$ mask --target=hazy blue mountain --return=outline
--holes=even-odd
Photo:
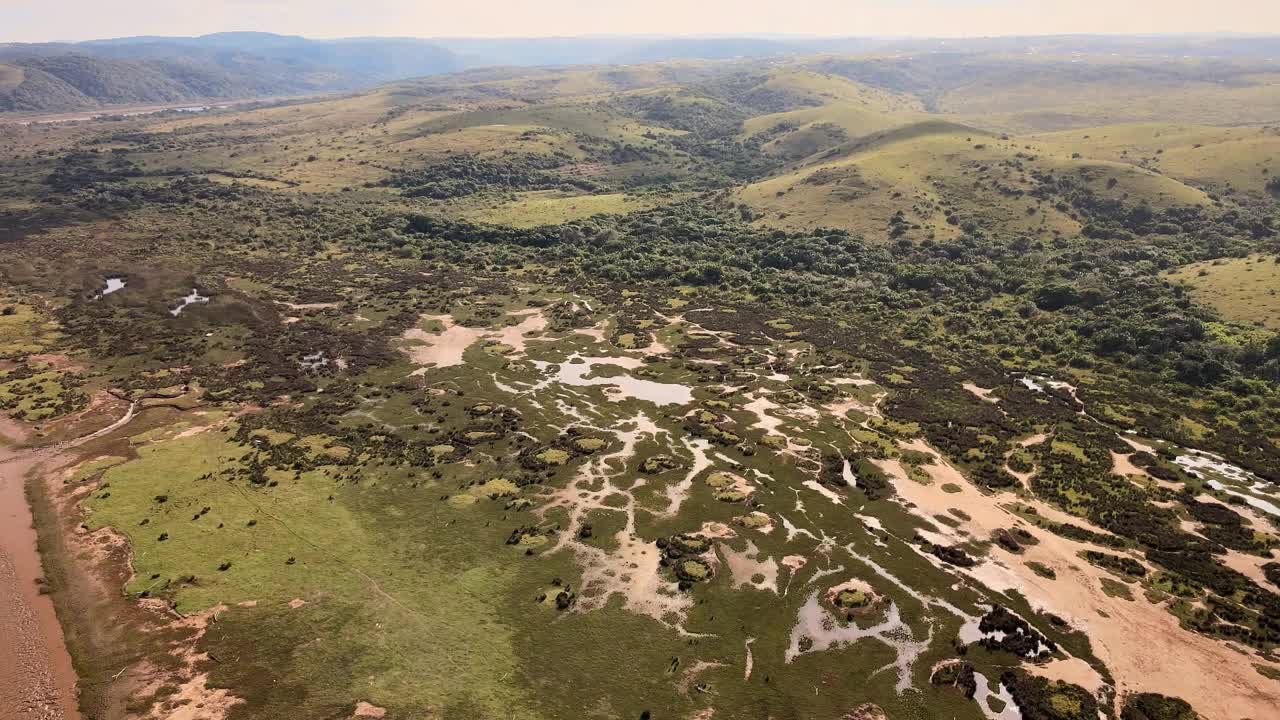
[[[805,54],[842,55],[827,69],[869,84],[931,96],[978,74],[995,71],[990,58],[1003,57],[999,72],[1028,72],[1008,58],[1025,55],[1027,61],[1081,55],[1205,58],[1211,64],[1198,71],[1212,75],[1212,63],[1246,59],[1280,58],[1280,38],[1212,35],[999,37],[972,39],[706,36],[701,37],[609,36],[530,38],[355,38],[323,40],[261,32],[227,32],[194,37],[139,36],[72,43],[0,44],[0,110],[65,111],[122,103],[153,103],[351,90],[390,81],[481,68],[643,63],[679,59],[765,58]],[[1086,73],[1088,68],[1055,68],[1054,73]]]

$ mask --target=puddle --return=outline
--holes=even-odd
[[[920,641],[915,640],[911,628],[902,621],[897,604],[890,604],[885,620],[864,629],[853,622],[843,625],[820,603],[818,590],[813,590],[800,611],[797,623],[791,631],[789,646],[784,655],[784,663],[790,663],[801,654],[851,645],[864,638],[874,638],[893,648],[897,654],[896,660],[877,670],[873,675],[893,667],[897,673],[896,690],[900,695],[911,688],[911,668],[917,658],[927,649],[930,638]],[[808,637],[812,644],[805,650],[800,649],[801,638]]]
[[[1048,389],[1055,390],[1066,390],[1075,401],[1079,402],[1077,395],[1077,387],[1069,382],[1054,379],[1048,376],[1032,375],[1027,375],[1020,378],[1020,382],[1029,389],[1038,392],[1044,392]]]
[[[1007,688],[1002,683],[996,682],[996,693],[992,692],[991,685],[985,676],[975,671],[974,676],[977,688],[975,692],[974,699],[988,720],[1022,720],[1022,715]],[[989,704],[989,700],[993,695],[1004,703],[1004,708],[999,713],[992,710]]]
[[[841,470],[842,479],[851,487],[857,488],[859,485],[857,477],[853,470],[850,462],[847,457],[843,459],[842,472]]]
[[[127,280],[122,277],[110,277],[106,279],[105,288],[99,291],[94,297],[95,300],[117,292],[123,289],[127,286]]]
[[[661,383],[624,374],[608,377],[588,377],[596,366],[611,366],[627,370],[639,368],[643,365],[640,360],[633,358],[591,358],[575,354],[565,361],[559,364],[535,360],[534,365],[544,373],[553,367],[557,368],[552,375],[535,386],[534,390],[545,388],[552,382],[577,387],[604,386],[618,388],[618,399],[633,399],[647,401],[659,405],[681,405],[690,403],[694,397],[690,386],[671,383]]]
[[[1251,507],[1274,516],[1280,517],[1280,507],[1274,503],[1261,499],[1249,494],[1235,490],[1224,484],[1216,480],[1208,480],[1207,483],[1210,487],[1242,500]]]
[[[1240,499],[1251,507],[1274,516],[1280,516],[1280,505],[1258,497],[1210,476],[1215,474],[1224,479],[1242,486],[1244,490],[1256,492],[1269,489],[1268,485],[1246,470],[1228,462],[1219,456],[1199,450],[1189,450],[1187,454],[1182,454],[1175,457],[1174,462],[1190,474],[1198,478],[1204,479],[1209,487]]]
[[[179,316],[187,307],[193,304],[204,303],[208,303],[211,298],[201,295],[197,288],[193,288],[190,294],[182,298],[179,306],[170,310],[170,314],[175,317]]]

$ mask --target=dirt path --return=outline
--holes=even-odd
[[[24,490],[27,476],[46,456],[40,451],[26,451],[17,446],[26,440],[27,433],[21,425],[4,417],[0,430],[5,440],[0,446],[0,715],[7,720],[56,720],[78,718],[76,685],[77,680],[52,601],[37,583],[44,575],[31,513]]]

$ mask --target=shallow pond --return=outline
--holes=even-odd
[[[633,358],[590,358],[575,354],[563,363],[556,364],[543,361],[535,361],[535,366],[541,371],[546,372],[551,368],[556,368],[553,374],[537,386],[543,387],[552,382],[578,387],[595,386],[616,387],[623,398],[642,400],[661,405],[683,405],[691,402],[693,398],[692,387],[673,383],[663,383],[622,374],[605,377],[601,376],[588,377],[597,366],[609,366],[628,370],[641,367],[640,361]]]
[[[975,672],[974,676],[977,688],[973,698],[984,714],[990,720],[1022,720],[1022,715],[1007,688],[1001,683],[997,682],[993,693],[990,683],[984,675]],[[1005,704],[1000,712],[993,711],[988,703],[993,695]]]
[[[93,298],[97,299],[124,289],[127,285],[126,279],[121,277],[110,277],[106,279],[105,288],[99,291]]]
[[[189,306],[193,304],[204,303],[208,303],[211,298],[201,295],[197,288],[193,288],[190,294],[182,298],[179,305],[169,311],[172,316],[177,317]]]
[[[1270,486],[1248,471],[1228,462],[1219,456],[1199,450],[1190,450],[1186,453],[1176,456],[1174,462],[1195,477],[1205,479],[1208,486],[1240,499],[1253,508],[1275,516],[1280,516],[1280,505],[1259,497],[1252,493],[1265,492]]]

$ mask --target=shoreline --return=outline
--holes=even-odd
[[[48,569],[61,562],[41,552],[42,534],[35,520],[33,496],[42,480],[38,476],[41,469],[57,456],[46,449],[23,447],[28,435],[26,428],[6,417],[0,424],[0,434],[7,442],[0,446],[0,704],[16,708],[16,720],[79,720],[79,678],[67,643],[57,605],[50,589]]]
[[[32,716],[41,720],[122,720],[126,718],[170,718],[171,714],[158,714],[157,705],[162,687],[186,684],[194,670],[183,662],[184,652],[193,645],[199,634],[185,623],[176,622],[158,605],[137,602],[121,592],[133,575],[132,551],[124,537],[108,527],[92,532],[82,525],[84,512],[79,503],[98,488],[98,482],[66,483],[69,472],[85,459],[123,450],[114,432],[137,418],[147,410],[130,401],[121,416],[101,406],[89,423],[62,428],[82,431],[44,448],[29,449],[34,465],[25,485],[25,500],[37,540],[36,551],[46,573],[47,602],[55,609],[60,631],[62,658],[69,658],[71,677],[77,681],[69,710],[62,715]]]

